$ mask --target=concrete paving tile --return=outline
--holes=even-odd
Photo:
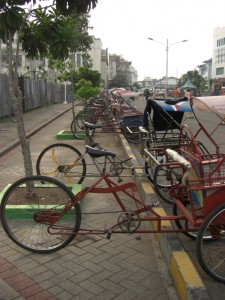
[[[1,278],[0,280],[0,299],[3,300],[8,300],[19,299],[20,296],[22,300],[23,299],[25,299],[21,297],[21,295],[11,287],[4,281]]]

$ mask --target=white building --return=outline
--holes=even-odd
[[[122,82],[127,85],[131,85],[135,82],[137,82],[138,76],[136,69],[132,66],[132,62],[126,61],[121,55],[113,54],[109,54],[109,49],[102,49],[102,44],[101,39],[93,37],[93,43],[89,52],[93,65],[92,69],[97,71],[101,73],[102,87],[107,88],[109,82],[113,80],[118,79]]]
[[[207,81],[207,84],[208,92],[211,88],[211,83],[210,83],[212,76],[212,57],[211,59],[205,60],[202,64],[197,66],[199,74],[200,75]]]
[[[93,42],[91,46],[91,50],[88,53],[90,56],[91,57],[93,66],[92,69],[98,71],[100,74],[101,72],[101,64],[102,48],[102,44],[101,39],[97,38],[96,39],[93,35]]]
[[[225,87],[225,27],[218,27],[214,29],[213,34],[213,48],[212,65],[212,69],[213,91],[217,94],[221,93],[222,89],[222,87]]]

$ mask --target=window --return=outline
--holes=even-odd
[[[222,39],[217,40],[217,47],[219,47],[225,45],[225,38],[220,38]]]
[[[224,67],[220,67],[222,68],[216,68],[216,75],[223,75],[224,73]]]

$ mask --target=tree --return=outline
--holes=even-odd
[[[72,52],[85,50],[90,46],[91,40],[87,33],[83,30],[88,23],[88,18],[87,13],[90,9],[95,7],[98,1],[96,0],[55,0],[52,5],[45,7],[40,6],[36,9],[27,12],[23,5],[28,4],[44,3],[44,1],[28,0],[1,0],[0,5],[0,39],[7,45],[9,66],[9,90],[13,105],[14,112],[17,123],[18,135],[20,140],[24,161],[25,173],[26,177],[33,174],[29,144],[26,135],[23,117],[22,94],[18,82],[18,57],[20,44],[22,44],[22,48],[26,53],[28,57],[33,58],[50,56],[54,59],[67,59],[71,51]],[[16,31],[17,33],[17,47],[15,57],[13,54],[13,43]],[[31,20],[28,18],[32,16]]]
[[[75,13],[78,14],[84,14],[97,6],[98,0],[54,0],[53,3],[55,3],[57,10],[59,10],[62,15],[67,16]],[[34,5],[38,2],[43,3],[46,1],[44,0],[1,0],[0,6],[0,10],[5,8],[8,4],[10,7],[13,3],[14,4],[18,6],[27,4],[31,3]]]
[[[95,87],[100,87],[101,78],[101,74],[98,71],[94,70],[89,69],[91,68],[85,67],[81,67],[75,72],[74,76],[75,82],[77,82],[82,79],[84,79],[91,82],[94,88]]]
[[[139,88],[140,90],[142,86],[137,82],[135,82],[134,84],[133,82],[133,87],[138,90]]]
[[[125,75],[117,75],[116,77],[115,75],[113,79],[109,81],[109,88],[122,87],[129,86],[129,82],[128,81],[125,77]]]
[[[199,74],[197,70],[193,70],[195,71],[189,71],[185,74],[182,75],[178,82],[178,86],[180,87],[184,85],[189,78],[193,84],[194,85],[196,86],[197,90],[202,91],[206,90],[207,88],[207,81],[200,75]]]
[[[92,82],[84,79],[81,79],[77,84],[76,92],[77,96],[84,100],[85,102],[91,98],[99,94],[100,92],[100,87],[96,86],[93,85]]]

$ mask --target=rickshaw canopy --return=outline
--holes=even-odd
[[[177,103],[175,104],[168,104],[164,101],[156,100],[154,100],[156,103],[166,111],[170,111],[183,112],[191,112],[192,110],[189,101],[177,101]]]
[[[225,95],[221,95],[223,96],[217,96],[199,97],[193,97],[191,100],[191,105],[192,105],[194,110],[198,111],[207,112],[213,112],[219,116],[220,116],[221,119],[224,119],[225,111]]]

